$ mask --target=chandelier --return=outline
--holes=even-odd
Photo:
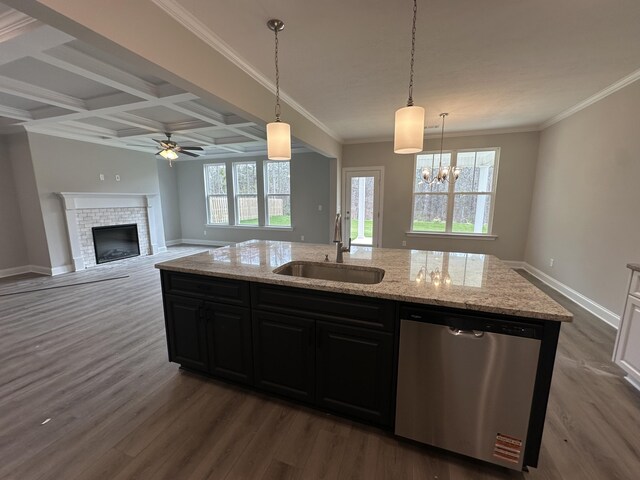
[[[444,133],[445,119],[448,115],[448,113],[442,113],[438,116],[442,117],[441,138],[440,146],[439,165],[437,174],[432,176],[430,169],[428,167],[424,167],[421,172],[422,182],[428,185],[437,184],[443,184],[446,182],[453,182],[459,178],[460,170],[458,167],[452,167],[448,165],[444,167],[442,165],[443,145]]]

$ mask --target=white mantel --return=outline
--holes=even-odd
[[[85,263],[82,253],[82,248],[78,220],[78,211],[85,209],[144,208],[146,212],[150,249],[152,255],[159,252],[154,213],[152,210],[153,200],[158,194],[142,193],[109,193],[87,192],[59,192],[58,195],[62,198],[65,215],[74,271],[85,270]]]

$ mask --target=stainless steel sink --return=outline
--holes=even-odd
[[[330,263],[326,262],[292,261],[281,266],[272,271],[276,274],[342,282],[365,284],[376,284],[381,282],[384,277],[385,271],[380,268]]]

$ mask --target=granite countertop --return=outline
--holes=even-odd
[[[640,271],[640,264],[636,263],[629,263],[628,265],[627,263],[627,268],[628,268],[635,271]]]
[[[155,268],[179,272],[212,276],[387,299],[546,320],[571,321],[573,315],[520,275],[492,255],[352,246],[351,253],[344,253],[344,264],[377,267],[386,270],[382,282],[375,284],[359,284],[288,276],[273,273],[274,269],[288,262],[298,260],[322,262],[328,253],[330,261],[335,261],[335,246],[303,243],[252,240],[230,246],[157,264]]]

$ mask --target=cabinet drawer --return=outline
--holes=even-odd
[[[633,271],[632,274],[630,287],[629,294],[635,296],[636,298],[640,298],[640,272],[638,271]]]
[[[252,288],[252,305],[254,309],[267,310],[294,315],[302,313],[307,318],[338,322],[363,327],[389,331],[393,331],[395,322],[395,309],[394,302],[371,298],[331,293],[253,283]]]
[[[220,278],[186,274],[162,271],[163,285],[163,289],[165,293],[177,295],[186,295],[220,303],[249,306],[249,283],[240,281]]]

